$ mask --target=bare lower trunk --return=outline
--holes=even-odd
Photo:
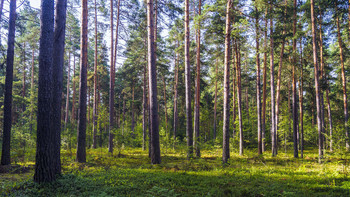
[[[217,87],[218,79],[218,61],[216,58],[216,73],[215,78],[216,76],[215,83],[215,92],[214,107],[214,118],[213,133],[213,138],[214,140],[216,139],[216,135],[217,119],[217,95],[218,91]]]
[[[272,151],[272,155],[273,157],[277,155],[277,136],[276,128],[275,101],[275,94],[274,75],[274,48],[273,29],[273,20],[271,16],[270,21],[270,77],[271,97],[271,131]],[[272,12],[272,5],[270,8],[270,12]]]
[[[229,137],[230,115],[230,63],[230,59],[231,57],[230,52],[231,46],[230,48],[231,26],[231,17],[230,12],[232,5],[232,0],[228,0],[227,2],[226,13],[226,19],[225,40],[225,58],[224,79],[224,95],[223,116],[223,153],[222,157],[223,163],[227,163],[227,162],[230,157],[229,144]]]
[[[196,81],[195,101],[195,108],[194,127],[194,140],[193,144],[195,151],[197,157],[200,157],[200,149],[198,144],[200,139],[200,125],[199,127],[200,121],[200,69],[201,65],[200,58],[201,38],[201,30],[200,23],[199,21],[196,38],[197,36],[197,44],[196,59],[197,69],[196,74],[197,72]],[[198,10],[198,14],[200,17],[201,13],[201,0],[199,0]]]
[[[262,131],[261,124],[261,99],[260,92],[261,94],[260,81],[260,61],[259,42],[259,23],[258,14],[256,14],[256,19],[255,17],[256,23],[255,22],[256,28],[256,60],[257,72],[256,81],[257,99],[257,115],[258,121],[257,119],[258,137],[258,154],[262,154],[262,136],[261,129]],[[257,8],[256,7],[256,12],[258,12]]]
[[[236,61],[237,62],[236,67],[237,88],[237,100],[238,110],[239,128],[240,141],[239,144],[239,154],[242,155],[243,155],[243,124],[242,115],[242,111],[241,90],[241,62],[240,47],[239,43],[236,39],[235,41],[235,45]]]
[[[295,76],[297,60],[295,55],[293,55],[293,59],[292,78],[292,107],[293,125],[293,129],[294,149],[294,158],[298,158],[298,138],[297,134],[298,134],[297,130],[298,124],[297,103],[297,99],[296,80],[296,76]],[[293,54],[295,54],[297,50],[296,45],[296,35],[297,15],[297,4],[296,0],[294,0],[293,19]]]
[[[189,22],[190,24],[189,17],[189,0],[185,0],[185,79],[186,99],[186,126],[187,146],[188,150],[187,157],[188,159],[193,157],[193,137],[192,118],[191,97],[191,78],[190,57],[190,35]]]
[[[108,149],[109,153],[113,154],[113,139],[114,119],[114,100],[115,92],[114,94],[115,77],[115,73],[114,54],[114,44],[113,46],[114,40],[114,27],[113,18],[114,13],[113,8],[114,8],[113,4],[113,0],[110,0],[110,15],[111,35],[111,49],[110,66],[111,64],[110,73],[110,77],[109,96],[109,132]]]
[[[97,32],[98,34],[97,27],[98,29],[97,22],[97,4],[96,0],[95,1],[95,9],[94,7],[95,15],[95,22],[94,20],[95,26],[95,42],[94,61],[94,92],[93,111],[93,143],[92,147],[93,149],[97,148],[97,116],[98,118],[97,110],[98,106],[97,99],[97,86],[98,88],[97,79],[97,65],[98,53],[97,49],[98,41],[98,37]]]
[[[315,83],[316,101],[317,117],[317,121],[319,140],[319,145],[318,143],[319,149],[319,163],[321,163],[323,158],[323,146],[322,148],[323,143],[322,141],[323,139],[322,134],[321,115],[320,103],[319,86],[319,71],[317,57],[317,51],[316,32],[315,22],[314,7],[314,0],[311,0],[311,15],[312,27],[313,47],[313,55]]]
[[[300,141],[300,157],[303,158],[304,144],[304,138],[303,121],[303,65],[302,48],[302,42],[300,42],[300,63],[301,67],[300,70],[301,70],[300,74],[299,91],[299,100],[300,118],[300,124],[299,129],[300,137],[299,135]]]
[[[263,81],[263,93],[262,112],[262,152],[266,151],[265,150],[265,140],[266,122],[266,109],[267,87],[267,38],[267,23],[268,25],[267,16],[267,11],[266,9],[265,18],[265,22],[264,41],[264,51],[265,49],[264,56],[264,60]]]

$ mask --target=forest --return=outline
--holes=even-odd
[[[1,153],[0,176],[0,196],[162,196],[166,197],[185,196],[350,196],[350,131],[347,83],[350,78],[350,0],[115,0],[0,0],[0,143]]]

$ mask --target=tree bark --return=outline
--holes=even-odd
[[[146,146],[147,130],[147,95],[147,89],[146,91],[147,85],[147,81],[146,77],[147,73],[147,64],[144,65],[143,76],[143,99],[142,108],[143,106],[142,112],[143,116],[142,120],[143,130],[143,137],[142,150],[144,151],[146,150]],[[147,54],[145,57],[146,61],[147,59]],[[147,44],[146,40],[145,43],[146,44]]]
[[[315,82],[316,99],[317,119],[317,123],[319,139],[319,163],[321,163],[323,158],[323,149],[322,145],[323,145],[322,141],[323,139],[322,134],[321,115],[320,103],[319,86],[319,71],[317,57],[317,51],[316,32],[315,20],[314,11],[314,0],[311,0],[311,17],[312,27],[313,47],[313,55]]]
[[[192,118],[191,97],[191,81],[190,50],[190,39],[189,18],[189,0],[185,0],[185,79],[186,99],[186,128],[187,144],[188,152],[187,157],[188,159],[193,157],[193,137]]]
[[[78,138],[77,151],[77,161],[80,163],[86,163],[86,129],[87,95],[87,77],[88,55],[88,17],[88,0],[81,0],[82,11],[82,15],[81,38],[81,46],[80,67],[79,100],[79,111],[78,115],[79,119],[78,128],[78,135],[77,140]]]
[[[262,132],[261,117],[261,97],[260,92],[261,94],[260,79],[260,61],[259,42],[260,37],[259,36],[259,25],[258,10],[259,9],[255,8],[256,16],[255,20],[256,30],[256,59],[257,73],[256,80],[257,98],[257,115],[258,121],[257,119],[258,135],[258,153],[259,155],[263,153],[262,150],[262,135],[261,130]]]
[[[216,72],[215,79],[216,77],[215,82],[215,92],[214,107],[214,122],[213,129],[214,127],[213,132],[213,139],[216,140],[216,135],[217,131],[216,133],[217,121],[217,96],[218,90],[217,86],[218,80],[218,59],[216,59]]]
[[[266,106],[267,90],[266,92],[267,86],[267,27],[268,22],[267,19],[267,8],[266,10],[265,16],[265,20],[264,43],[264,51],[265,49],[264,56],[264,60],[263,81],[263,93],[262,112],[262,152],[266,151],[265,150],[265,139],[266,121]]]
[[[114,44],[114,40],[113,31],[114,33],[113,23],[114,13],[113,8],[114,8],[113,4],[113,0],[110,0],[110,14],[111,42],[110,64],[111,65],[110,70],[110,78],[109,97],[109,132],[108,149],[109,153],[113,154],[113,139],[114,119],[114,97],[115,93],[114,92],[115,78],[115,74],[114,55],[114,47],[113,42]]]
[[[228,0],[227,2],[226,11],[226,18],[225,39],[225,58],[224,79],[224,90],[223,121],[223,155],[222,157],[223,163],[227,163],[228,159],[230,158],[229,139],[230,116],[230,62],[231,64],[230,59],[231,57],[230,52],[231,46],[230,48],[231,26],[231,16],[230,12],[232,7],[232,0]]]
[[[232,89],[233,105],[232,103],[233,111],[233,130],[232,135],[233,143],[236,133],[236,123],[235,125],[236,117],[236,76],[235,78],[236,70],[236,66],[237,62],[235,60],[234,44],[232,44],[232,71],[233,85]],[[216,87],[216,92],[217,90],[217,85]],[[233,20],[234,22],[234,19]]]
[[[97,32],[98,34],[97,27],[97,4],[96,0],[94,2],[95,6],[94,9],[95,13],[95,18],[94,22],[95,26],[95,42],[94,61],[94,92],[93,111],[93,143],[92,147],[93,149],[97,148],[97,116],[98,118],[97,110],[98,106],[97,97],[97,86],[98,88],[97,79],[97,70],[98,54],[98,50],[97,52],[98,46],[98,37]]]
[[[15,37],[16,15],[16,0],[10,0],[10,12],[9,25],[7,50],[6,65],[5,89],[4,107],[3,130],[2,150],[1,161],[1,165],[11,165],[10,152],[11,131],[12,123],[12,96],[13,76],[14,54],[15,41]]]
[[[65,118],[65,131],[66,129],[68,124],[69,116],[69,103],[70,87],[70,70],[71,66],[70,68],[71,56],[71,52],[69,52],[68,63],[68,68],[67,79],[66,90],[67,88],[66,95],[66,108],[65,113],[66,111]]]
[[[157,89],[157,79],[155,50],[154,29],[153,5],[153,0],[147,0],[147,15],[148,21],[147,19],[148,25],[148,53],[149,87],[150,109],[150,115],[151,133],[150,138],[151,136],[151,164],[160,164],[161,160],[160,155],[159,132],[158,112]]]
[[[38,103],[37,126],[37,143],[35,172],[34,177],[34,181],[39,183],[46,182],[51,182],[55,180],[55,175],[54,150],[53,152],[54,145],[52,141],[52,137],[54,134],[50,124],[51,102],[52,72],[53,59],[52,58],[53,54],[54,32],[54,0],[41,0],[41,25],[40,38],[39,61],[39,72]]]
[[[75,73],[76,69],[76,66],[75,55],[73,52],[73,77],[72,81],[73,81],[72,85],[73,90],[72,95],[73,93],[72,98],[73,96],[72,101],[72,118],[71,122],[74,123],[75,123],[76,117],[76,112],[75,114],[76,110],[75,108],[76,96],[76,87],[75,80],[74,80],[76,72]]]
[[[300,66],[301,64],[300,73],[299,91],[299,99],[300,117],[300,125],[299,129],[300,137],[300,157],[303,158],[304,146],[304,136],[303,119],[303,67],[302,46],[302,42],[300,42]]]
[[[342,40],[340,30],[339,18],[338,13],[337,3],[335,4],[336,8],[336,15],[337,35],[339,47],[339,52],[341,63],[341,74],[342,80],[343,94],[344,112],[345,131],[346,139],[346,149],[349,150],[349,136],[348,119],[347,99],[346,80],[344,64],[343,51]]]
[[[176,138],[177,131],[178,119],[178,87],[178,83],[179,67],[178,58],[178,54],[179,53],[175,52],[175,77],[174,94],[174,127],[173,135],[174,141],[174,148],[175,150]],[[176,44],[177,48],[178,48],[178,43]]]
[[[271,97],[271,130],[272,150],[272,155],[273,157],[277,155],[277,139],[276,125],[275,102],[275,94],[274,75],[274,48],[273,29],[273,19],[271,15],[270,20],[270,77]],[[272,4],[270,7],[270,14],[272,14]]]
[[[295,76],[297,60],[295,55],[293,55],[293,59],[292,78],[292,107],[293,125],[293,129],[294,149],[294,158],[298,158],[298,133],[297,129],[298,125],[297,103],[297,99],[296,80],[296,76]],[[293,54],[296,54],[297,49],[296,46],[296,35],[297,15],[297,2],[298,1],[294,0],[293,19]]]
[[[236,69],[237,87],[237,101],[238,109],[239,127],[239,133],[240,137],[239,148],[239,154],[242,155],[243,155],[243,124],[242,115],[242,111],[241,90],[241,61],[240,48],[239,44],[237,40],[235,40],[235,44],[236,62]]]
[[[199,145],[200,139],[200,78],[201,62],[200,58],[201,46],[201,28],[200,26],[201,24],[199,19],[198,23],[197,36],[196,34],[197,39],[197,43],[196,60],[197,69],[196,72],[197,73],[196,80],[195,104],[194,131],[194,136],[193,146],[195,150],[196,156],[196,157],[200,157],[200,149]],[[200,17],[201,13],[202,1],[200,0],[199,0],[198,9],[198,14]]]
[[[53,56],[52,79],[52,99],[51,110],[52,110],[51,117],[51,129],[53,129],[52,141],[54,144],[54,152],[55,172],[57,175],[61,174],[61,162],[60,158],[61,136],[61,117],[63,117],[61,114],[61,108],[65,106],[62,105],[63,85],[63,71],[64,61],[65,43],[66,21],[67,0],[56,0],[56,8],[54,37],[53,50]]]

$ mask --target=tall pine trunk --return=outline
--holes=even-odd
[[[98,118],[97,110],[98,106],[97,97],[97,86],[98,88],[97,79],[97,71],[98,53],[97,49],[98,49],[97,43],[98,41],[98,37],[97,32],[98,34],[97,27],[97,4],[96,0],[94,1],[95,7],[94,9],[95,13],[95,18],[94,22],[95,26],[95,42],[94,61],[94,92],[93,111],[93,143],[92,147],[93,149],[97,148],[97,116]]]
[[[257,115],[258,121],[257,119],[258,137],[258,154],[262,154],[262,135],[261,130],[262,132],[261,115],[261,98],[260,75],[260,61],[259,42],[260,37],[259,36],[259,25],[258,10],[259,9],[255,8],[256,16],[255,20],[256,30],[256,61],[257,71],[256,82],[257,100]]]
[[[195,108],[194,127],[194,140],[193,144],[195,151],[197,157],[200,157],[200,150],[199,146],[200,138],[200,125],[199,127],[200,121],[200,72],[201,62],[200,58],[201,46],[201,24],[199,20],[196,34],[197,33],[196,38],[197,36],[197,42],[196,61],[197,66],[196,71],[197,75],[196,78],[196,82],[195,101]],[[201,13],[201,8],[202,4],[201,0],[199,0],[198,10],[198,14],[200,17]]]
[[[296,59],[296,55],[293,55],[293,59],[292,78],[292,106],[293,126],[293,132],[294,152],[294,158],[298,158],[298,130],[297,132],[298,127],[298,123],[297,104],[297,99],[296,80],[296,76],[295,76],[297,60]],[[296,46],[296,35],[297,15],[297,2],[298,1],[294,0],[293,19],[293,54],[296,54],[297,49]]]
[[[213,134],[213,139],[216,140],[216,136],[217,132],[216,128],[217,126],[217,99],[218,89],[217,85],[218,81],[218,59],[216,59],[216,69],[215,73],[216,71],[215,78],[215,88],[214,109],[214,117]]]
[[[86,136],[87,102],[87,77],[88,55],[88,49],[87,51],[88,45],[88,0],[82,0],[82,15],[81,38],[81,46],[80,52],[81,50],[80,61],[80,68],[79,97],[78,130],[78,135],[77,140],[78,138],[77,149],[77,161],[81,163],[86,162]]]
[[[11,138],[12,116],[12,97],[13,75],[14,55],[15,41],[15,37],[16,15],[16,0],[10,0],[10,12],[9,25],[7,49],[6,66],[5,89],[4,107],[3,128],[2,152],[1,159],[1,165],[11,165],[10,154],[10,148],[11,148],[10,144]]]
[[[147,0],[147,6],[148,40],[148,64],[149,84],[150,116],[150,123],[151,155],[151,164],[160,164],[161,160],[160,155],[159,132],[158,106],[157,95],[157,79],[156,64],[154,32],[154,28],[153,5],[153,0]]]
[[[300,137],[299,135],[300,141],[300,157],[303,158],[304,146],[304,134],[303,117],[303,65],[302,48],[302,42],[300,42],[300,66],[301,64],[300,73],[299,91],[299,100],[300,118],[300,125],[299,129]]]
[[[188,159],[192,157],[193,155],[193,137],[192,118],[191,97],[191,81],[190,50],[190,35],[189,22],[190,24],[189,17],[189,0],[185,0],[185,87],[186,97],[185,95],[186,101],[186,126],[187,146],[188,150],[187,157]]]
[[[272,151],[272,156],[276,156],[277,154],[277,137],[276,125],[275,102],[275,93],[274,74],[274,50],[273,27],[274,29],[273,20],[272,16],[270,16],[270,77],[271,97],[271,131]],[[270,7],[270,14],[272,14],[272,4]]]
[[[315,83],[316,100],[317,118],[318,135],[319,141],[318,145],[319,149],[319,163],[323,162],[322,161],[323,155],[323,146],[322,148],[323,143],[321,119],[320,99],[319,90],[319,72],[317,56],[317,51],[316,32],[315,20],[314,9],[314,0],[311,0],[311,14],[312,30],[313,50],[314,73]]]
[[[109,153],[113,154],[113,139],[114,119],[114,95],[115,75],[114,56],[114,44],[113,46],[114,40],[114,30],[113,25],[114,25],[113,21],[114,17],[114,13],[113,8],[114,8],[113,4],[113,0],[110,0],[110,18],[111,38],[111,42],[110,61],[110,73],[109,100],[109,132],[108,149]]]
[[[229,143],[229,138],[230,116],[230,61],[231,57],[230,52],[231,46],[230,48],[231,26],[231,14],[230,14],[232,6],[232,0],[228,0],[227,2],[226,11],[226,18],[225,39],[225,57],[224,78],[224,95],[223,116],[223,153],[222,157],[223,163],[227,163],[228,160],[230,156]]]
[[[264,66],[263,73],[263,93],[262,112],[262,152],[266,151],[265,150],[265,140],[266,122],[266,109],[267,87],[267,38],[268,40],[267,33],[267,23],[268,25],[267,16],[267,9],[265,15],[265,19],[264,38],[264,50],[265,50],[264,54],[264,58],[263,62]]]
[[[54,156],[52,138],[53,134],[50,123],[50,117],[51,107],[52,67],[53,61],[52,57],[53,53],[54,23],[54,0],[41,0],[41,27],[40,34],[39,57],[38,103],[37,126],[37,136],[36,159],[34,181],[39,183],[46,182],[51,182],[55,180],[55,173]]]
[[[243,128],[242,109],[242,103],[241,79],[241,62],[240,47],[239,43],[235,38],[235,44],[236,62],[236,69],[237,87],[237,100],[238,110],[239,128],[239,135],[240,139],[239,144],[239,154],[242,155],[243,155]]]

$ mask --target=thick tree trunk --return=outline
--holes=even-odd
[[[216,136],[217,130],[216,132],[217,122],[217,96],[218,90],[217,86],[218,80],[218,59],[216,59],[216,69],[215,73],[216,71],[215,79],[216,77],[215,82],[215,91],[214,108],[214,117],[213,134],[213,139],[216,140]]]
[[[97,110],[98,106],[97,99],[97,86],[98,88],[97,79],[97,71],[98,53],[97,48],[98,48],[97,44],[98,40],[98,37],[97,32],[98,34],[97,27],[97,4],[96,0],[94,1],[95,7],[94,9],[95,13],[95,18],[94,22],[95,26],[95,42],[94,61],[94,92],[93,111],[93,143],[92,147],[93,149],[97,148],[97,116],[98,118]]]
[[[339,18],[338,13],[337,2],[336,5],[336,13],[337,35],[339,47],[339,52],[341,63],[341,74],[342,80],[343,94],[344,112],[345,131],[346,139],[346,149],[349,150],[349,136],[348,119],[347,99],[346,80],[344,64],[343,52],[342,39],[340,29]]]
[[[227,163],[228,159],[230,158],[229,139],[230,116],[230,62],[231,64],[230,59],[231,57],[230,52],[231,46],[230,48],[231,26],[231,14],[230,14],[232,6],[232,0],[228,0],[227,2],[226,11],[226,18],[225,39],[225,58],[224,79],[224,95],[223,116],[223,153],[222,157],[223,163]]]
[[[160,164],[161,160],[160,155],[159,132],[158,112],[157,89],[157,80],[156,63],[155,50],[154,46],[155,42],[154,38],[154,28],[153,5],[153,0],[147,0],[147,15],[148,21],[147,19],[148,25],[148,59],[149,87],[150,109],[150,130],[151,136],[150,134],[151,140],[151,164]]]
[[[262,148],[262,136],[261,129],[262,131],[261,116],[261,98],[260,75],[260,61],[259,42],[260,37],[259,36],[259,23],[258,12],[257,8],[255,9],[256,13],[255,23],[256,27],[256,59],[257,73],[256,80],[257,98],[257,115],[258,121],[257,119],[258,137],[258,154],[262,154],[263,153]]]
[[[197,36],[196,34],[197,40],[196,63],[197,66],[196,71],[197,74],[196,79],[195,104],[195,108],[194,127],[194,138],[193,145],[195,150],[196,156],[196,157],[200,157],[200,148],[198,144],[199,144],[200,140],[200,94],[200,72],[201,62],[200,58],[201,46],[201,29],[200,24],[201,26],[200,20],[198,23]],[[198,13],[199,17],[201,14],[201,7],[202,5],[201,0],[199,0],[198,11]]]
[[[296,66],[297,62],[296,55],[293,55],[293,59],[292,78],[292,106],[293,126],[293,132],[294,152],[294,158],[298,158],[298,135],[297,137],[298,131],[297,132],[298,123],[297,104],[297,97],[296,82],[296,78],[295,74],[296,70]],[[297,49],[296,46],[296,35],[297,15],[297,2],[298,1],[294,0],[293,19],[293,54],[296,54]]]
[[[52,142],[52,137],[53,135],[50,123],[51,102],[52,72],[52,67],[53,61],[52,57],[53,53],[54,23],[54,0],[42,0],[41,5],[41,24],[39,58],[39,72],[38,103],[37,126],[37,139],[36,162],[35,168],[34,181],[39,183],[46,182],[50,182],[55,180],[55,166],[53,152],[54,145]]]
[[[277,155],[277,138],[276,125],[275,102],[275,93],[274,74],[274,48],[273,29],[273,19],[271,16],[270,21],[270,77],[271,97],[271,131],[272,151],[272,155],[273,157]],[[272,13],[272,6],[270,6],[270,13]]]
[[[236,39],[235,41],[235,45],[236,61],[236,69],[237,87],[237,101],[238,109],[239,127],[239,134],[240,138],[239,147],[239,154],[242,155],[243,155],[243,123],[242,114],[242,110],[241,91],[241,62],[240,47],[239,43]]]
[[[86,107],[87,101],[87,77],[88,55],[87,51],[88,45],[88,4],[87,0],[82,0],[82,15],[81,38],[81,45],[80,68],[79,99],[79,111],[78,115],[79,119],[78,128],[78,135],[77,140],[78,138],[77,151],[77,161],[81,163],[86,162],[86,119],[87,105]]]
[[[113,4],[113,0],[110,0],[110,14],[111,42],[110,64],[111,65],[110,70],[110,78],[109,97],[109,132],[108,149],[109,153],[113,154],[113,139],[114,119],[114,96],[115,74],[114,55],[114,47],[113,42],[114,44],[114,38],[113,34],[114,30],[113,26],[114,26],[113,22],[114,14],[113,8],[114,8]]]
[[[185,79],[186,99],[186,126],[187,146],[188,150],[187,159],[192,158],[193,154],[193,138],[192,118],[191,97],[191,78],[190,57],[190,32],[189,25],[190,21],[189,20],[189,0],[185,0]]]
[[[323,146],[322,148],[323,143],[321,119],[320,99],[319,90],[319,71],[317,57],[317,51],[316,32],[315,20],[314,9],[314,0],[311,0],[311,15],[312,27],[313,47],[313,54],[315,82],[316,101],[317,117],[317,121],[319,140],[319,145],[318,143],[319,149],[319,163],[323,162],[322,161],[323,155]]]
[[[267,28],[268,23],[267,18],[267,11],[266,9],[265,17],[265,21],[264,40],[264,51],[265,49],[264,56],[264,60],[263,81],[263,93],[262,112],[262,152],[266,151],[265,150],[265,140],[266,122],[266,106],[267,90],[266,92],[267,86],[267,38]]]
[[[54,152],[55,172],[57,174],[61,174],[61,162],[60,158],[61,136],[61,117],[65,117],[61,115],[61,108],[65,106],[62,105],[63,85],[63,70],[64,62],[65,42],[66,22],[67,0],[56,0],[56,8],[54,37],[53,52],[52,82],[52,100],[51,109],[53,113],[51,113],[51,127],[53,134]]]
[[[1,165],[11,165],[10,154],[10,148],[11,148],[10,144],[11,138],[12,116],[12,97],[13,75],[14,53],[15,41],[15,37],[16,15],[16,0],[10,0],[10,17],[9,21],[8,42],[6,62],[6,67],[5,90],[4,106],[3,129],[2,151],[1,160]],[[51,51],[47,51],[48,53]],[[51,48],[52,50],[52,45]],[[42,108],[37,108],[40,109]]]

